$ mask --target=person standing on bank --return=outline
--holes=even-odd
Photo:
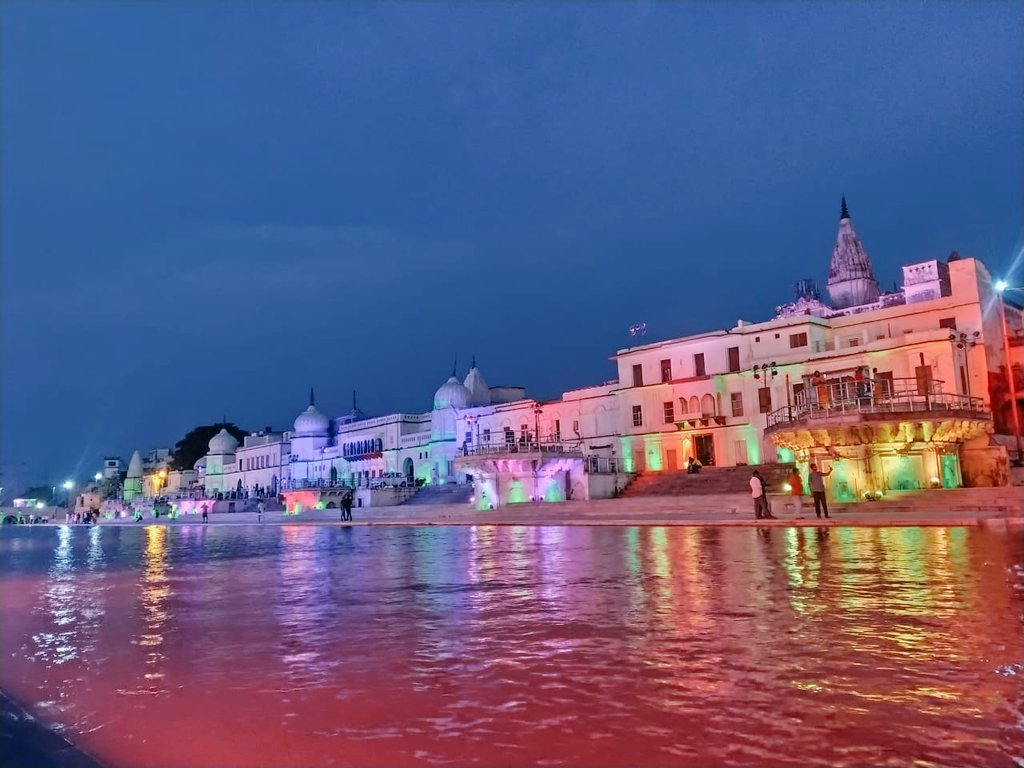
[[[790,491],[794,506],[794,512],[797,517],[802,517],[802,509],[803,483],[802,478],[795,466],[788,480],[790,487]]]
[[[810,488],[812,493],[816,516],[821,519],[823,511],[825,518],[829,518],[825,489],[824,478],[832,473],[831,468],[824,472],[819,471],[816,464],[810,464]]]
[[[754,502],[755,519],[774,519],[768,508],[764,481],[758,470],[754,470],[751,477],[750,482],[751,496]]]
[[[202,506],[202,521],[204,524],[208,523],[208,506]]]
[[[351,494],[346,493],[341,500],[341,521],[352,521],[352,504],[353,500]]]
[[[264,503],[261,498],[257,505],[257,512],[258,522],[263,522],[263,516],[265,509]]]

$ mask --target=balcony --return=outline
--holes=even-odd
[[[507,458],[526,459],[563,457],[576,458],[584,456],[580,442],[564,442],[559,439],[543,440],[537,441],[502,442],[475,444],[468,444],[463,447],[461,458],[474,458],[497,459]]]
[[[768,416],[766,434],[798,426],[827,428],[831,426],[863,421],[888,421],[897,418],[921,418],[929,415],[939,418],[950,416],[986,420],[990,417],[982,399],[942,391],[942,382],[912,378],[885,378],[860,382],[842,381],[810,388],[798,394],[793,404],[773,411]]]

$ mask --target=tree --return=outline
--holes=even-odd
[[[52,486],[31,486],[20,494],[19,498],[31,499],[35,499],[46,504],[52,503],[55,497]]]
[[[180,470],[191,470],[199,459],[207,454],[209,441],[224,427],[240,444],[248,433],[232,423],[221,422],[215,424],[198,426],[194,428],[175,444],[175,448],[171,455],[171,467]]]

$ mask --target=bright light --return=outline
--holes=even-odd
[[[42,509],[46,506],[45,505],[42,501],[36,503],[35,507],[38,509]]]
[[[165,478],[167,475],[167,469],[163,468],[159,470],[158,474],[161,478]]]
[[[792,491],[792,486],[788,483],[784,483],[783,487],[784,491],[788,493]]]
[[[994,283],[994,289],[999,293],[1004,292],[1008,287],[1007,281],[1000,279]]]
[[[102,473],[98,472],[94,475],[94,480],[97,481],[101,481],[102,479]]]
[[[66,490],[71,490],[74,486],[74,485],[73,481],[69,480],[68,480],[63,483],[63,488]]]

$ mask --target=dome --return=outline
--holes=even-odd
[[[233,454],[238,445],[238,440],[231,435],[224,427],[210,441],[208,445],[210,454],[221,455]]]
[[[480,406],[489,405],[491,401],[489,386],[477,367],[474,365],[470,370],[464,382],[464,386],[470,393],[470,405],[475,406]]]
[[[442,410],[450,407],[459,410],[467,408],[471,400],[471,393],[453,374],[437,391],[434,396],[433,410]]]
[[[194,463],[193,468],[197,472],[201,473],[205,471],[207,460],[205,456],[201,457]]]
[[[328,434],[329,423],[329,419],[317,409],[314,404],[310,404],[307,409],[300,414],[295,420],[294,425],[294,432],[295,436],[322,436]]]

